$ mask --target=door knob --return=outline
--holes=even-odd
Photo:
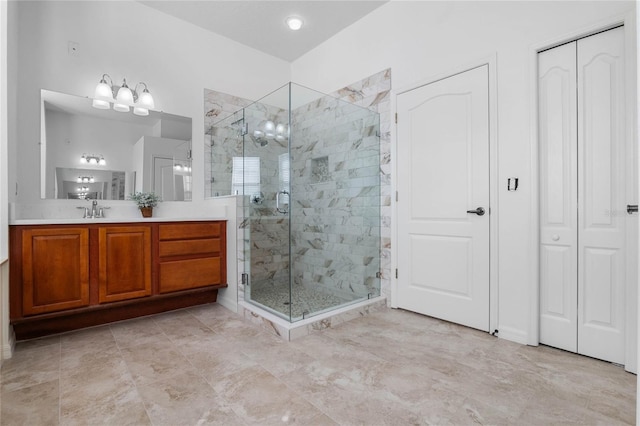
[[[476,214],[479,216],[483,216],[485,214],[485,210],[483,207],[479,207],[474,210],[467,210],[467,213],[471,213]]]

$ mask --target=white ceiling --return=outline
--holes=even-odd
[[[197,0],[170,1],[164,0],[138,0],[143,4],[263,52],[290,62],[301,56],[388,1],[352,0],[348,1],[338,0],[308,1],[292,0],[279,1],[273,0],[235,1]],[[291,31],[285,24],[286,18],[293,15],[301,17],[305,23],[300,31]]]

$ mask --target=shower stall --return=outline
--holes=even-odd
[[[244,241],[240,258],[245,301],[293,322],[380,295],[380,148],[379,115],[372,111],[295,84],[290,83],[215,124],[211,130],[211,142],[222,145],[222,158],[212,158],[212,170],[224,163],[227,168],[226,177],[212,183],[212,192],[242,196],[242,216],[240,228]]]

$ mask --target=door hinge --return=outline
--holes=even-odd
[[[397,280],[398,276],[398,270],[396,267],[395,272],[395,277]]]
[[[398,194],[398,191],[396,191],[395,194],[395,200],[397,203],[399,198]]]
[[[243,285],[245,285],[249,286],[249,282],[248,275],[247,273],[242,273],[241,278],[242,281],[241,281]]]
[[[397,125],[398,121],[398,113],[395,113],[395,122]]]
[[[376,278],[380,279],[382,276],[381,272],[376,272]]]

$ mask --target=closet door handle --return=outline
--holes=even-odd
[[[467,213],[471,213],[476,214],[479,216],[483,216],[485,214],[485,210],[483,207],[479,207],[474,210],[467,210]]]
[[[628,214],[637,213],[638,211],[638,205],[627,205],[627,212]]]

